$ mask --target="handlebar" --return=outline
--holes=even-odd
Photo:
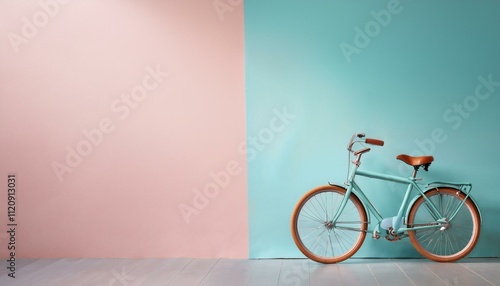
[[[356,133],[354,134],[353,134],[350,140],[347,148],[349,152],[355,152],[352,148],[352,146],[356,143],[364,143],[372,145],[381,146],[385,145],[383,140],[382,140],[371,138],[365,138],[365,134],[363,133]],[[364,152],[361,153],[363,153],[369,151],[369,147],[368,150],[363,149]]]
[[[365,141],[365,143],[373,145],[382,146],[384,145],[384,141],[382,140],[371,138],[366,138]]]

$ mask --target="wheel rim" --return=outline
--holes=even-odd
[[[470,252],[476,243],[478,235],[478,225],[477,216],[474,209],[470,206],[470,202],[466,202],[455,216],[443,226],[439,228],[433,228],[415,231],[410,232],[410,237],[413,243],[417,245],[417,250],[429,258],[440,261],[452,261],[462,258]],[[463,198],[454,191],[450,192],[436,191],[427,196],[430,200],[446,218],[450,218],[453,213],[462,202]],[[418,205],[416,211],[412,213],[411,221],[413,225],[426,224],[435,220],[432,215],[427,203],[422,199]]]
[[[314,260],[324,262],[331,262],[327,260],[336,260],[340,261],[349,257],[356,252],[359,248],[366,233],[366,216],[360,203],[350,199],[347,204],[344,211],[336,222],[332,222],[335,212],[339,207],[344,194],[338,191],[324,190],[311,195],[308,199],[304,201],[296,215],[296,224],[295,226],[298,239],[298,246],[305,255]]]

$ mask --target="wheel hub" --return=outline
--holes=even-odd
[[[451,223],[447,220],[449,219],[445,219],[445,222],[441,225],[440,230],[440,231],[444,231],[450,228],[451,228]]]
[[[330,231],[334,228],[335,224],[334,225],[333,221],[328,221],[324,223],[325,228]]]

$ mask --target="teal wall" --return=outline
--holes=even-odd
[[[362,168],[397,174],[411,175],[395,158],[400,153],[431,154],[436,158],[429,172],[420,174],[427,180],[438,179],[473,182],[473,194],[483,211],[484,223],[480,240],[471,256],[500,256],[498,217],[500,213],[500,190],[496,182],[500,168],[500,15],[500,1],[327,1],[253,0],[245,2],[245,31],[249,201],[250,257],[302,257],[292,241],[289,228],[290,216],[296,202],[307,190],[330,181],[342,183],[345,179],[347,162],[346,143],[353,132],[365,132],[368,136],[385,140],[385,147],[375,147],[364,158]],[[386,217],[398,211],[396,204],[402,197],[404,186],[362,180],[360,184]],[[408,240],[392,243],[383,240],[375,241],[368,237],[357,257],[405,257],[418,256]]]

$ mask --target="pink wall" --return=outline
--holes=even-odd
[[[16,257],[216,257],[243,258],[248,256],[248,241],[246,169],[244,157],[236,148],[245,140],[243,6],[239,0],[215,8],[212,1],[131,1],[61,1],[52,0],[30,1],[0,1],[0,147],[1,196],[0,201],[0,256],[8,256],[5,233],[7,226],[7,174],[16,173]]]

